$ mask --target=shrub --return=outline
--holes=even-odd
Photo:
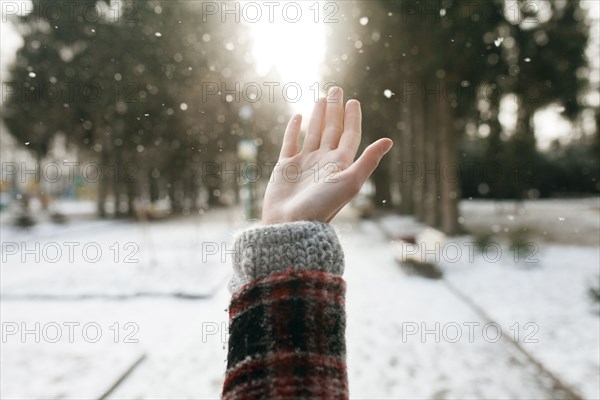
[[[515,261],[521,261],[527,258],[532,255],[532,244],[531,240],[529,240],[531,232],[530,228],[526,227],[519,227],[515,229],[510,231],[508,236],[509,240],[509,248],[512,252],[514,256]]]
[[[482,233],[484,234],[479,234],[474,237],[474,241],[475,245],[479,252],[484,252],[489,245],[493,242],[493,235],[489,233]]]

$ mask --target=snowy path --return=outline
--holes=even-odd
[[[220,252],[207,258],[204,264],[200,258],[202,243],[227,243],[239,221],[220,212],[202,219],[200,223],[176,220],[152,224],[147,232],[123,225],[85,237],[105,247],[113,242],[136,241],[140,243],[140,263],[120,266],[104,260],[97,266],[79,265],[81,272],[54,265],[8,263],[2,265],[2,295],[43,292],[52,295],[77,292],[130,294],[143,290],[156,293],[186,292],[207,294],[206,299],[190,300],[165,297],[78,300],[65,298],[45,301],[15,298],[1,301],[2,321],[24,323],[29,329],[37,322],[48,329],[37,344],[30,333],[25,344],[15,334],[2,344],[1,366],[2,398],[98,398],[141,354],[147,357],[109,398],[118,399],[218,398],[225,368],[226,311],[229,295],[224,284],[229,273],[230,257],[222,262]],[[346,252],[348,365],[352,399],[440,399],[444,398],[503,399],[549,399],[554,397],[550,382],[542,381],[536,369],[503,340],[492,343],[496,335],[494,327],[483,330],[485,322],[451,292],[443,283],[405,275],[393,259],[389,244],[375,223],[342,216],[336,224]],[[86,340],[95,333],[92,328],[84,338],[81,327],[92,321],[103,330],[97,344]],[[55,344],[43,339],[53,336],[52,323],[63,325],[63,337]],[[77,322],[73,343],[69,343],[64,323]],[[479,279],[464,273],[465,288],[476,286]],[[143,251],[144,241],[150,240],[155,249],[153,254]],[[52,238],[56,242],[73,240],[72,235]],[[127,343],[127,334],[138,343]],[[497,319],[505,316],[490,314]],[[115,331],[119,333],[115,344]]]
[[[465,398],[482,399],[542,399],[553,398],[545,383],[539,381],[535,369],[530,368],[524,359],[502,340],[491,344],[497,334],[492,326],[484,336],[483,327],[487,324],[462,302],[441,282],[405,275],[394,260],[388,243],[373,222],[364,222],[357,228],[340,226],[347,258],[346,278],[348,285],[347,305],[348,309],[348,323],[347,332],[349,377],[352,398],[426,399]],[[474,328],[469,334],[469,326]]]
[[[518,341],[532,355],[565,383],[589,399],[600,399],[600,319],[597,312],[593,310],[588,294],[588,286],[593,279],[598,279],[600,266],[600,248],[551,245],[541,243],[537,257],[539,262],[531,266],[515,264],[511,257],[506,257],[496,263],[485,263],[480,256],[475,261],[476,267],[465,265],[444,265],[447,279],[481,307]]]
[[[587,289],[600,275],[600,263],[598,199],[577,200],[575,208],[571,203],[542,201],[527,203],[526,208],[534,215],[542,215],[549,209],[553,209],[553,215],[565,215],[565,226],[556,226],[552,235],[555,239],[559,231],[575,232],[580,230],[581,221],[573,217],[577,210],[587,218],[585,233],[580,232],[570,240],[576,243],[583,234],[588,236],[580,242],[597,244],[585,246],[563,245],[547,240],[545,233],[532,238],[534,246],[529,249],[527,257],[515,262],[515,253],[511,250],[503,237],[495,238],[494,246],[501,252],[489,251],[486,256],[475,250],[471,253],[473,237],[453,238],[441,247],[439,264],[443,269],[447,280],[490,318],[501,326],[507,338],[513,339],[548,370],[585,399],[600,399],[600,321],[597,308],[593,306]],[[521,217],[516,215],[509,219],[494,212],[492,203],[472,205],[465,217],[477,221],[487,221],[488,231],[496,224],[506,224],[502,227],[508,231],[523,222]],[[381,221],[383,228],[392,236],[420,231],[424,227],[408,217],[388,216]],[[547,222],[553,217],[545,216]],[[528,218],[533,218],[528,214],[522,214]]]

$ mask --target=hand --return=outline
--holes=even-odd
[[[356,100],[349,100],[344,109],[342,88],[336,87],[330,89],[327,97],[320,99],[314,107],[302,148],[298,151],[302,115],[294,115],[289,122],[284,135],[279,161],[275,167],[265,193],[262,214],[262,223],[269,224],[306,220],[328,222],[358,193],[364,183],[376,168],[382,158],[392,147],[392,141],[387,138],[381,139],[369,145],[355,162],[354,158],[361,142],[361,112],[360,103]]]

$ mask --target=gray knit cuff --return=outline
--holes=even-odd
[[[332,273],[341,276],[344,269],[344,255],[338,239],[333,227],[326,223],[309,221],[294,222],[264,226],[245,230],[238,234],[234,240],[234,273],[229,285],[229,290],[233,293],[247,283],[290,269],[303,270],[313,270]]]

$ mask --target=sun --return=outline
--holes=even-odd
[[[326,49],[325,38],[325,32],[322,13],[323,5],[322,1],[315,1],[301,2],[279,2],[279,7],[268,10],[260,1],[262,16],[257,22],[245,21],[250,30],[252,45],[252,51],[256,64],[258,73],[263,76],[274,67],[281,78],[281,87],[288,84],[289,90],[289,97],[297,102],[290,101],[290,106],[293,111],[308,116],[317,97],[324,92],[321,81],[320,68],[325,58]]]

